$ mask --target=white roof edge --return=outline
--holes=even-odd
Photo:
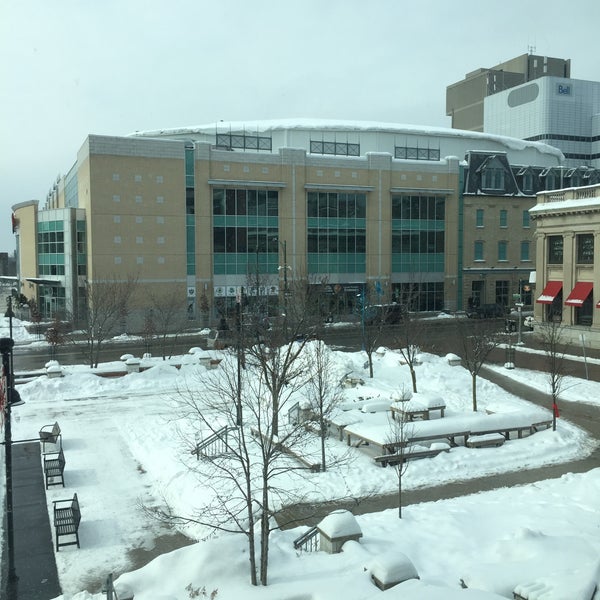
[[[554,155],[562,161],[564,157],[563,153],[557,148],[541,142],[534,142],[506,136],[450,128],[401,124],[388,122],[337,120],[303,118],[269,120],[218,122],[184,127],[142,131],[137,131],[128,135],[135,137],[159,137],[171,135],[199,134],[224,133],[231,131],[242,131],[262,133],[280,130],[293,129],[301,130],[316,129],[321,131],[344,132],[378,131],[387,133],[433,135],[448,137],[461,137],[479,140],[483,139],[494,141],[512,149],[534,148],[543,153]]]

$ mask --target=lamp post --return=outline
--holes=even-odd
[[[13,314],[12,309],[12,297],[9,296],[7,314],[9,318],[9,326],[10,338],[0,338],[0,353],[2,357],[2,375],[0,385],[0,409],[4,414],[4,436],[5,456],[6,490],[7,538],[8,569],[7,590],[7,600],[17,600],[17,589],[18,577],[16,573],[14,558],[15,554],[14,537],[12,479],[12,449],[11,410],[12,406],[23,404],[18,393],[14,388],[13,355],[14,341],[12,337],[13,328],[12,323]]]
[[[2,356],[2,394],[4,417],[5,472],[6,476],[6,499],[7,533],[8,573],[7,591],[9,600],[16,600],[16,590],[18,579],[15,569],[14,558],[14,536],[13,513],[12,482],[12,446],[11,423],[11,406],[13,402],[13,378],[10,366],[12,361],[12,349],[15,341],[11,338],[0,338],[0,352]]]

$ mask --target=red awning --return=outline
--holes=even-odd
[[[593,282],[577,282],[565,302],[565,305],[577,307],[581,307],[588,296],[591,292],[593,288]]]
[[[562,288],[562,282],[558,281],[548,281],[541,295],[536,301],[538,303],[551,304],[560,292]]]

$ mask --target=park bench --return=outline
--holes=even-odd
[[[39,431],[39,438],[42,445],[43,452],[45,452],[45,444],[48,443],[56,444],[61,438],[61,430],[57,421],[53,424],[44,425]]]
[[[411,448],[407,448],[403,451],[392,454],[386,454],[373,457],[376,463],[383,467],[390,465],[402,464],[409,460],[434,457],[443,452],[449,452],[450,447],[441,447],[435,448],[419,447]]]
[[[78,549],[80,546],[78,532],[81,518],[81,514],[77,494],[75,493],[72,499],[60,500],[54,501],[54,523],[56,538],[56,551],[58,552],[60,547],[77,544]],[[60,538],[66,536],[74,536],[74,540],[72,539],[66,542],[60,542]]]
[[[455,438],[463,438],[465,441],[469,435],[469,431],[449,431],[427,435],[423,435],[409,436],[405,441],[387,442],[383,445],[384,452],[391,454],[395,453],[399,447],[406,447],[419,442],[436,442],[440,440],[446,440],[451,447],[456,447],[458,444]]]
[[[466,442],[466,446],[470,448],[474,448],[497,447],[501,446],[507,438],[501,433],[487,433],[489,434],[477,435],[470,435]]]
[[[552,425],[552,421],[550,420],[545,420],[547,421],[543,421],[531,424],[531,434],[535,433],[541,430],[550,428]]]
[[[64,488],[64,471],[66,462],[65,461],[64,453],[62,447],[58,452],[44,453],[43,456],[43,467],[45,478],[46,491],[51,485],[57,485],[61,484]]]

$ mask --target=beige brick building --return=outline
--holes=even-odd
[[[522,219],[543,182],[542,172],[560,167],[562,153],[545,145],[468,132],[390,124],[294,120],[254,124],[235,123],[141,133],[123,137],[88,135],[72,168],[53,185],[43,208],[35,201],[16,204],[19,285],[26,296],[36,298],[46,318],[57,312],[77,316],[85,309],[84,285],[134,276],[138,280],[132,316],[140,326],[150,293],[165,293],[184,303],[191,320],[208,304],[211,318],[232,310],[240,294],[266,294],[275,310],[281,299],[284,275],[322,285],[326,310],[338,315],[356,310],[356,298],[369,286],[384,301],[398,299],[407,288],[418,294],[417,311],[462,310],[477,292],[481,301],[505,301],[527,277],[536,249],[526,259],[522,249],[532,232]],[[261,273],[262,289],[253,291],[248,282],[252,273]],[[536,183],[527,188],[525,173],[531,174]],[[478,221],[481,209],[485,212],[483,227]]]
[[[600,340],[600,185],[549,191],[538,194],[536,206],[530,211],[536,226],[535,236],[537,249],[536,273],[537,285],[535,317],[538,322],[559,321],[566,326],[564,335],[577,344],[581,342],[581,335],[597,346]]]

